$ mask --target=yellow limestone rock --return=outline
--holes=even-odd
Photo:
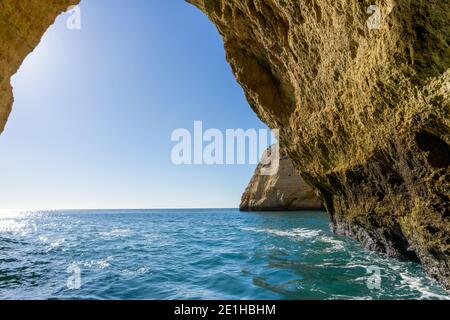
[[[78,4],[80,0],[0,0],[0,133],[2,133],[12,107],[13,100],[12,89],[10,82],[11,76],[15,74],[25,58],[38,44],[44,33],[60,13],[67,10],[70,6]]]
[[[414,1],[408,0],[379,0],[375,11],[371,0],[189,0],[207,15],[217,27],[223,38],[228,60],[253,109],[267,125],[282,130],[281,145],[305,180],[318,191],[331,218],[331,224],[334,232],[355,238],[367,247],[399,258],[419,261],[429,273],[450,289],[450,50],[450,2],[441,0]],[[59,13],[79,0],[0,0],[0,133],[4,127],[13,101],[10,80],[27,54],[39,43],[40,38]]]

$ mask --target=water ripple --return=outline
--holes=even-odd
[[[27,212],[0,213],[0,299],[449,299],[449,294],[435,281],[427,276],[418,264],[398,261],[364,250],[357,242],[330,234],[327,215],[321,212],[285,213],[241,213],[236,210],[163,210]],[[380,288],[369,289],[370,266],[380,270]],[[78,270],[80,277],[79,288],[68,286]]]

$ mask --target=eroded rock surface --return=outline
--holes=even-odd
[[[334,231],[357,239],[367,247],[400,258],[420,261],[428,272],[450,288],[450,145],[450,51],[450,2],[439,0],[420,1],[400,0],[377,0],[381,13],[380,29],[369,28],[367,9],[374,1],[338,0],[189,0],[210,17],[223,37],[228,60],[252,107],[262,120],[272,128],[280,128],[283,134],[281,144],[305,179],[320,192],[331,218]]]
[[[273,161],[278,161],[276,167],[278,168],[274,174],[266,174],[263,169],[274,165],[269,156],[270,148],[264,155],[242,197],[240,209],[244,211],[250,211],[305,210],[319,210],[323,209],[322,201],[318,197],[315,192],[303,179],[295,169],[292,162],[285,152],[281,152],[281,158]]]
[[[68,9],[70,5],[78,4],[80,0],[0,0],[0,133],[2,133],[7,120],[10,113],[13,101],[12,88],[10,82],[11,76],[15,74],[25,58],[38,44],[44,33],[60,13]]]

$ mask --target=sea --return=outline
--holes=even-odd
[[[330,233],[328,214],[320,211],[292,212],[261,212],[245,213],[235,209],[174,209],[170,210],[78,210],[56,211],[5,211],[0,213],[0,299],[87,299],[91,300],[128,299],[162,300],[171,299],[193,300],[230,299],[320,300],[325,299],[450,299],[450,295],[438,282],[427,276],[419,264],[403,262],[364,249],[358,242]]]

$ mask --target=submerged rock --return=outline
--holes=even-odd
[[[242,197],[240,209],[244,211],[257,211],[318,210],[323,209],[322,201],[318,197],[313,189],[308,185],[294,168],[293,163],[283,151],[279,160],[278,169],[274,174],[266,175],[262,170],[266,167],[274,165],[270,160],[267,151],[263,157]]]

